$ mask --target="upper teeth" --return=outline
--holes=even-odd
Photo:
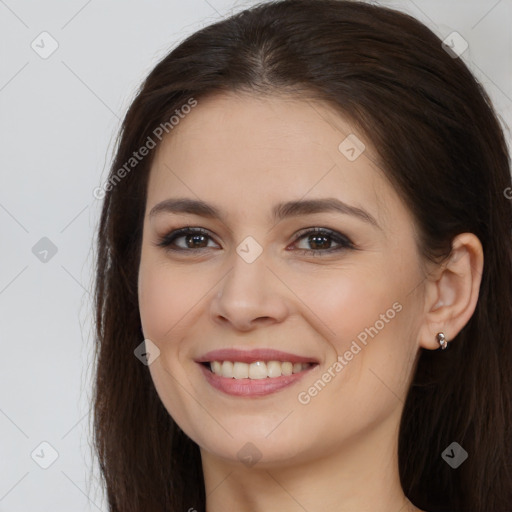
[[[229,378],[242,379],[246,378],[253,379],[261,379],[279,377],[282,375],[290,375],[301,371],[310,367],[312,363],[297,363],[274,361],[259,361],[251,363],[224,361],[214,361],[210,363],[211,371],[217,375]]]

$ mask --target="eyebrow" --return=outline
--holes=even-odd
[[[275,205],[272,211],[272,218],[277,221],[290,217],[320,213],[333,212],[354,216],[381,229],[375,218],[365,210],[361,208],[349,205],[338,199],[334,198],[326,198],[322,199],[299,200],[286,202]],[[153,207],[149,214],[149,218],[162,213],[192,214],[208,218],[225,220],[221,210],[214,206],[203,201],[189,198],[174,198],[164,200]]]

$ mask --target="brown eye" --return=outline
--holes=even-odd
[[[351,241],[345,236],[339,233],[323,228],[315,228],[306,232],[302,232],[295,240],[295,244],[300,240],[304,240],[309,247],[310,248],[298,248],[297,250],[304,253],[318,255],[322,253],[330,253],[354,247]],[[337,246],[333,247],[332,243],[337,244]]]
[[[198,250],[210,248],[208,246],[208,241],[212,239],[209,233],[205,230],[201,228],[191,228],[183,228],[172,232],[163,237],[158,244],[158,246],[171,250],[177,251]],[[177,245],[176,241],[182,239],[184,240]]]

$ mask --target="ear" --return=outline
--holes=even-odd
[[[467,323],[473,314],[477,303],[483,268],[483,249],[478,237],[471,233],[461,233],[452,240],[452,250],[448,259],[436,267],[430,272],[425,285],[424,321],[419,330],[419,345],[424,348],[434,350],[440,347],[436,338],[437,332],[443,332],[447,342],[452,341]]]

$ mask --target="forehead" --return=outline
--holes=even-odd
[[[254,213],[284,200],[305,198],[336,197],[355,206],[362,205],[378,220],[384,215],[383,204],[388,208],[392,202],[399,200],[377,164],[378,158],[370,143],[354,126],[325,103],[282,96],[258,97],[245,94],[224,93],[199,100],[197,104],[162,141],[152,166],[148,191],[148,203],[154,204],[169,197],[195,197],[218,204],[234,206],[232,212],[245,215],[250,211]],[[355,150],[347,153],[352,145]]]
[[[261,159],[266,159],[270,167],[276,162],[313,161],[317,163],[339,160],[340,152],[339,146],[347,137],[363,139],[347,119],[343,118],[325,103],[286,96],[270,96],[262,97],[246,94],[224,93],[214,95],[200,100],[194,110],[184,117],[163,142],[160,149],[169,149],[176,157],[185,156],[188,162],[203,161],[208,158],[226,162],[235,161],[239,164],[244,161],[250,166],[252,157],[258,157],[258,165],[261,169]],[[368,140],[366,144],[365,156],[375,158]]]

